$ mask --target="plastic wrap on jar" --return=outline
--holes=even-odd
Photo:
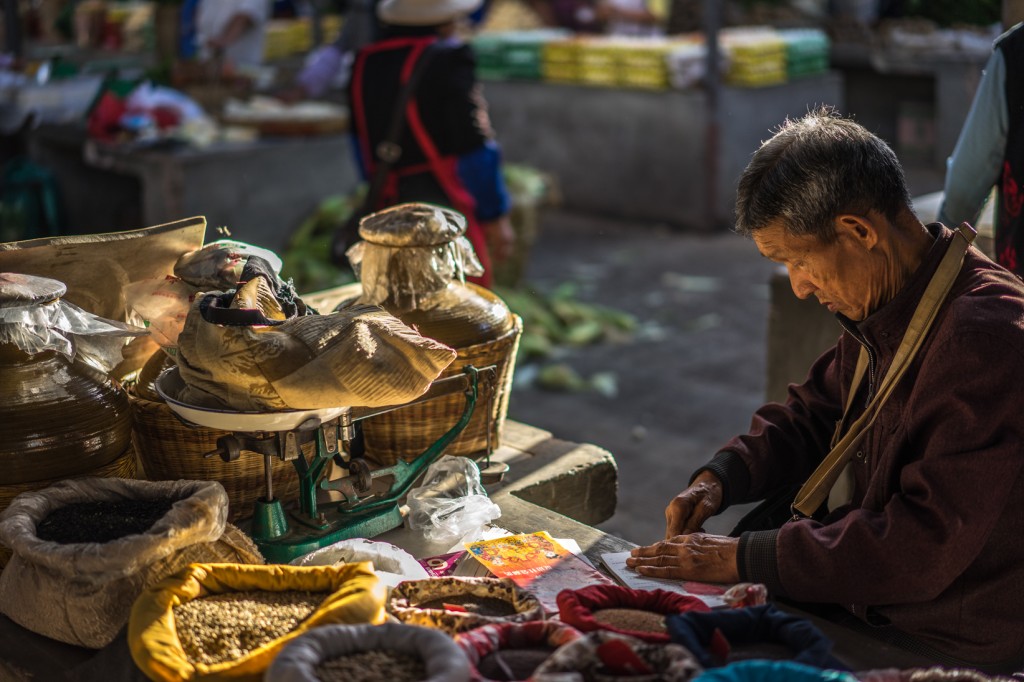
[[[360,223],[360,235],[364,240],[350,248],[346,255],[362,285],[362,303],[379,304],[391,298],[411,298],[414,306],[417,297],[434,293],[452,281],[464,282],[466,277],[483,275],[483,268],[465,234],[467,222],[462,215],[449,209],[429,204],[401,204],[367,216]]]
[[[141,328],[96,316],[60,298],[67,288],[56,280],[14,273],[0,273],[0,344],[12,344],[30,356],[45,351],[57,351],[70,359],[77,358],[107,373],[121,360],[121,351],[127,338],[145,335],[147,331]]]

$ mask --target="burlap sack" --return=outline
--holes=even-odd
[[[287,318],[264,277],[255,277],[238,290],[231,301],[230,309],[259,311],[265,323],[231,326],[208,322],[210,305],[217,305],[224,295],[197,297],[179,337],[178,365],[186,388],[178,397],[180,401],[205,407],[246,411],[265,411],[356,406],[378,407],[406,403],[420,396],[457,355],[455,350],[421,335],[377,306],[358,306],[327,315],[304,315]]]
[[[78,646],[101,648],[109,644],[128,620],[133,602],[146,588],[196,562],[264,563],[256,547],[238,528],[227,524],[228,498],[220,483],[197,481],[150,482],[120,479],[87,478],[62,482],[40,491],[20,494],[0,516],[0,542],[11,548],[14,554],[0,577],[0,611],[18,624],[41,635]],[[105,543],[58,544],[38,538],[35,527],[54,510],[74,502],[155,499],[179,500],[147,533],[131,535]]]

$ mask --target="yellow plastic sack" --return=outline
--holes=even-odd
[[[146,590],[134,603],[128,626],[128,641],[134,662],[151,680],[171,682],[182,680],[261,680],[263,673],[283,647],[304,632],[322,624],[379,624],[385,620],[384,606],[386,586],[378,580],[369,562],[334,566],[297,567],[282,565],[195,564]],[[233,591],[324,591],[324,602],[293,631],[256,649],[240,659],[209,665],[190,662],[181,645],[176,630],[173,608],[196,598]]]

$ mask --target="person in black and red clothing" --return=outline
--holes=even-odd
[[[501,175],[501,152],[490,125],[485,102],[475,76],[475,60],[471,47],[455,37],[456,21],[480,7],[481,0],[383,0],[376,9],[381,23],[380,38],[358,51],[349,85],[357,161],[366,178],[372,177],[377,161],[376,150],[387,137],[400,91],[429,46],[432,54],[406,107],[400,140],[401,156],[392,168],[374,210],[409,201],[436,203],[455,209],[466,216],[469,225],[467,233],[486,271],[480,283],[489,287],[491,264],[505,259],[515,239],[508,217],[509,197]]]

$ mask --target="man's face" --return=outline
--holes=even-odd
[[[823,244],[814,237],[789,235],[780,220],[753,232],[753,239],[762,255],[786,267],[794,293],[800,300],[813,296],[833,313],[841,313],[852,320],[860,321],[866,318],[874,308],[873,301],[877,299],[871,260],[861,242],[843,230],[839,229],[839,238],[833,244]]]

